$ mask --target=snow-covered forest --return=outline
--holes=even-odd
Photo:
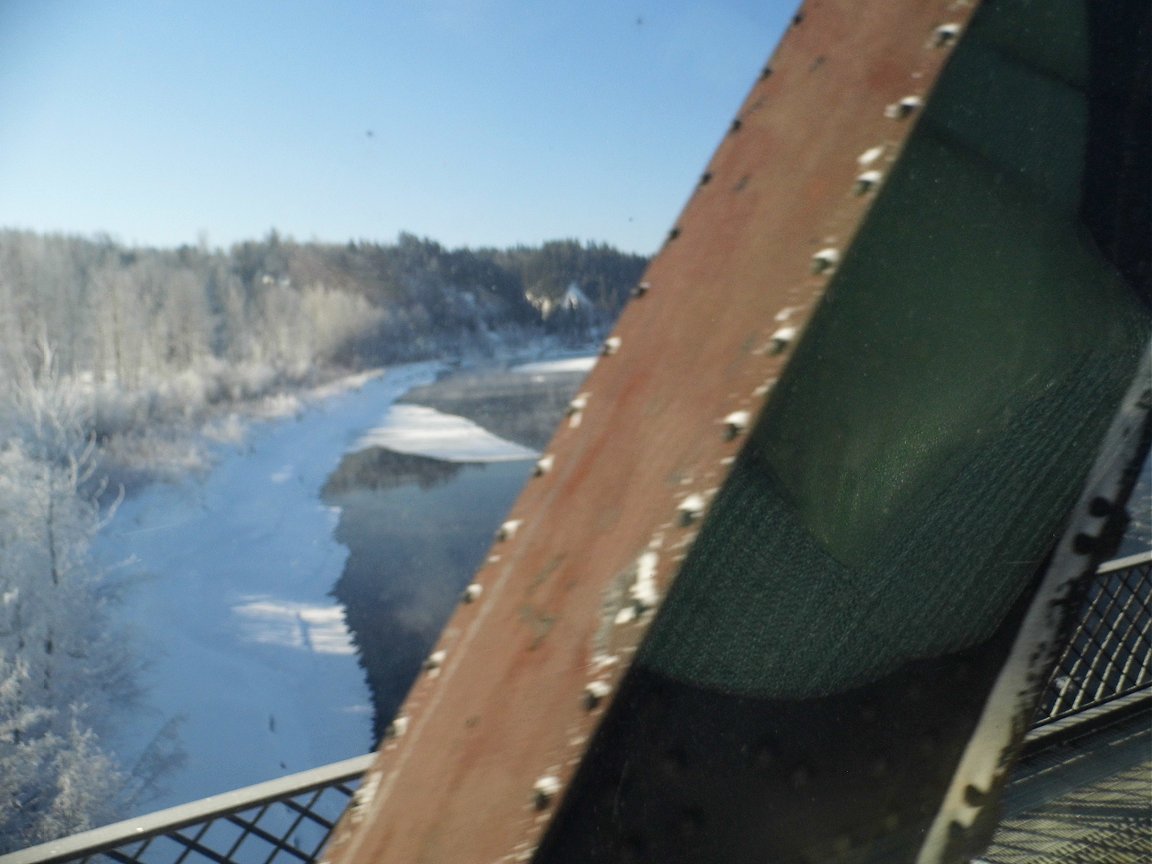
[[[187,418],[208,404],[263,394],[281,385],[303,382],[332,367],[358,368],[400,361],[510,352],[543,335],[567,344],[592,341],[615,317],[647,261],[600,245],[563,241],[504,250],[446,249],[432,241],[402,234],[396,243],[301,244],[275,234],[223,250],[186,246],[173,250],[125,247],[110,240],[0,230],[0,371],[9,379],[25,370],[37,375],[44,365],[43,346],[50,346],[60,380],[84,390],[90,400],[92,428],[101,439],[175,414]]]
[[[403,360],[517,353],[543,341],[558,347],[596,340],[615,316],[646,262],[638,256],[569,241],[505,250],[448,250],[433,242],[403,234],[396,243],[301,244],[274,234],[224,250],[188,246],[173,250],[128,247],[106,238],[84,238],[0,230],[0,803],[0,853],[102,823],[147,797],[180,753],[174,738],[164,730],[136,765],[117,765],[103,743],[119,719],[145,699],[137,684],[141,658],[109,622],[118,594],[131,588],[93,565],[89,545],[135,482],[193,470],[202,458],[201,433],[218,432],[231,411],[340,373]]]

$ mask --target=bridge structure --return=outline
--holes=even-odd
[[[1152,808],[1148,785],[1152,747],[1152,551],[1108,562],[1098,570],[1073,618],[1074,623],[1025,740],[1020,763],[1014,768],[993,840],[976,864],[1065,864],[1069,861],[1141,861],[1152,851]],[[1,857],[0,864],[84,864],[109,861],[119,864],[274,864],[310,864],[317,861],[340,816],[353,804],[375,756],[369,754],[79,834]]]
[[[178,813],[175,860],[246,861],[257,839],[278,855],[343,864],[418,862],[885,862],[1037,861],[993,845],[1005,810],[1036,803],[1046,743],[1078,741],[1082,752],[1139,753],[1149,705],[1149,580],[1147,556],[1106,566],[1122,530],[1126,504],[1151,436],[1150,277],[1149,14],[1147,2],[940,0],[877,3],[813,0],[804,6],[745,101],[555,435],[370,764],[352,762],[302,781],[316,801],[284,800],[295,816],[283,830],[263,827],[273,786],[202,819]],[[121,861],[147,860],[156,826],[140,828],[141,850],[100,841],[100,853]],[[82,858],[96,848],[73,846],[0,858],[0,864]],[[1133,844],[1106,860],[1138,860],[1149,828],[1137,802]],[[342,816],[316,814],[330,792],[350,799]],[[1139,784],[1140,761],[1116,767],[1119,786]],[[206,840],[225,831],[227,851]]]

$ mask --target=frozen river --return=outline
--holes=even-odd
[[[112,743],[124,766],[129,768],[163,727],[176,723],[187,761],[165,778],[166,791],[140,804],[143,813],[365,753],[373,741],[373,700],[345,622],[344,609],[331,594],[349,562],[348,534],[365,537],[364,519],[393,508],[376,546],[407,554],[393,538],[407,523],[396,517],[398,499],[412,516],[422,508],[432,518],[451,498],[473,546],[500,512],[465,518],[468,502],[495,495],[503,508],[510,504],[536,451],[498,437],[472,422],[427,407],[393,404],[404,392],[432,383],[438,367],[426,363],[361,378],[331,392],[303,400],[303,407],[291,416],[251,423],[241,443],[221,446],[211,471],[175,484],[153,484],[125,502],[94,545],[99,564],[123,574],[131,584],[121,611],[124,629],[145,658],[143,706]],[[379,453],[382,447],[402,458],[425,457],[452,467],[459,491],[425,482],[389,483],[390,489],[349,488],[322,497],[321,491],[348,454]],[[435,635],[437,612],[419,605],[421,639]],[[359,507],[337,532],[342,510],[332,502]],[[444,606],[442,579],[424,584]],[[352,563],[374,560],[362,541]],[[405,566],[406,586],[413,588],[413,568]],[[394,597],[400,582],[384,575]],[[476,484],[487,463],[489,480]],[[412,603],[395,607],[413,614]]]

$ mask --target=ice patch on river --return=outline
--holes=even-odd
[[[378,426],[359,438],[353,446],[351,452],[356,452],[375,447],[385,448],[395,452],[429,457],[451,462],[496,462],[535,459],[538,455],[535,451],[497,436],[468,419],[419,405],[399,404],[390,406]]]
[[[588,373],[596,365],[598,355],[591,355],[532,362],[512,367],[512,371],[527,374],[568,373]]]

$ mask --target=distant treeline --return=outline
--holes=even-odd
[[[351,242],[346,244],[300,243],[271,232],[264,239],[236,244],[226,251],[190,246],[174,249],[130,248],[112,240],[0,230],[0,364],[7,369],[36,358],[41,342],[51,343],[62,375],[85,374],[128,390],[192,369],[219,378],[217,363],[246,371],[228,385],[256,384],[266,375],[298,377],[317,365],[355,366],[469,353],[493,353],[544,333],[570,341],[592,338],[615,318],[647,260],[606,246],[567,240],[507,249],[447,249],[435,242],[403,233],[395,243]]]

